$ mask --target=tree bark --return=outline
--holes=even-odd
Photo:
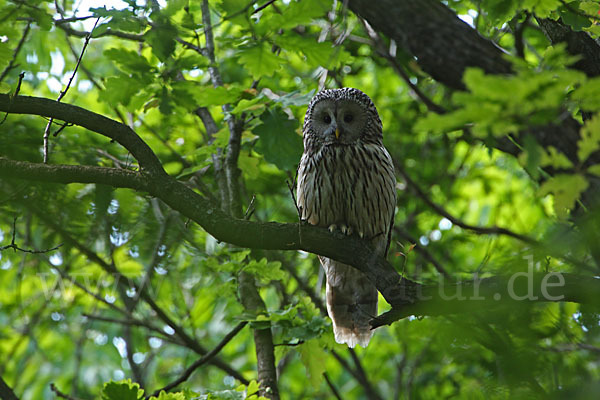
[[[498,74],[506,74],[511,72],[511,64],[503,58],[505,53],[498,47],[456,16],[454,12],[437,0],[348,0],[350,9],[369,23],[376,30],[395,40],[399,46],[415,56],[421,68],[439,82],[454,89],[465,90],[462,79],[465,69],[471,67],[479,67],[487,73]]]

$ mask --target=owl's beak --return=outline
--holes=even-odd
[[[339,139],[340,134],[340,130],[337,126],[335,132],[336,139]]]

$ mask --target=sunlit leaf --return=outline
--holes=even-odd
[[[538,192],[539,196],[543,196],[550,193],[554,195],[554,209],[558,217],[563,219],[567,217],[569,211],[573,209],[577,200],[582,192],[586,190],[589,185],[588,181],[583,176],[576,174],[571,175],[567,174],[559,174],[549,179],[542,184]]]
[[[112,381],[105,384],[102,391],[102,400],[141,400],[144,396],[144,390],[139,388],[139,384],[135,383],[128,379],[129,380],[116,381],[118,382]]]
[[[255,79],[265,76],[271,76],[280,68],[282,61],[279,57],[272,52],[270,46],[265,42],[261,42],[257,44],[243,47],[238,50],[238,58],[240,62],[252,77]]]

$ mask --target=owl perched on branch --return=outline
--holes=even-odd
[[[369,97],[359,90],[352,88],[322,90],[313,98],[308,107],[303,128],[304,150],[298,170],[297,199],[302,218],[312,224],[343,232],[349,235],[353,233],[370,240],[378,253],[384,257],[389,246],[396,200],[394,167],[390,156],[383,144],[382,124],[375,106]],[[372,335],[369,322],[377,313],[377,290],[365,274],[350,266],[326,257],[319,257],[325,272],[327,281],[326,293],[328,313],[333,322],[335,340],[339,343],[347,343],[352,349],[357,343],[366,348]]]

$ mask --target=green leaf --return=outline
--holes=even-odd
[[[571,95],[572,99],[579,103],[580,107],[585,110],[589,111],[593,111],[600,110],[600,96],[597,94],[600,93],[600,77],[596,77],[587,80],[584,84],[577,88]]]
[[[43,31],[48,31],[52,28],[53,24],[53,20],[52,16],[40,8],[35,7],[33,8],[27,8],[27,11],[30,15],[40,27]]]
[[[265,160],[276,165],[279,169],[291,171],[295,170],[303,151],[302,138],[295,132],[299,126],[299,122],[294,119],[289,119],[288,115],[278,108],[271,108],[269,111],[262,114],[261,119],[263,123],[254,129],[253,133],[260,137],[257,143],[256,150],[264,156]]]
[[[523,141],[523,146],[525,151],[520,154],[518,158],[520,163],[533,178],[533,179],[537,179],[539,175],[538,167],[539,167],[543,152],[543,149],[532,135],[526,135]]]
[[[247,26],[248,24],[247,14],[250,9],[248,0],[222,0],[218,3],[218,7],[225,13],[224,18],[238,25]]]
[[[580,131],[581,138],[578,142],[578,155],[579,161],[583,163],[591,154],[600,148],[600,113],[597,113],[593,118],[587,121]]]
[[[137,52],[120,48],[113,48],[107,50],[103,53],[106,57],[116,62],[121,68],[125,72],[139,73],[150,72],[153,68],[145,57],[137,53]]]
[[[121,75],[107,78],[105,82],[105,91],[100,92],[101,98],[99,99],[111,105],[120,103],[125,106],[129,105],[131,98],[140,91],[138,86],[132,84],[132,79],[125,75]]]
[[[310,382],[314,388],[318,388],[322,380],[322,376],[326,369],[323,360],[327,357],[323,349],[319,344],[317,340],[310,340],[299,346],[298,351],[300,354],[300,358],[305,368]]]
[[[238,162],[240,170],[248,177],[252,179],[256,179],[256,178],[260,177],[260,171],[259,167],[260,159],[257,157],[253,157],[250,153],[242,152],[239,157]]]
[[[12,91],[12,87],[8,84],[4,82],[0,82],[0,94],[6,94],[11,92]],[[0,69],[2,69],[2,65],[0,62]]]
[[[558,174],[542,184],[538,191],[538,195],[543,196],[550,194],[554,194],[554,209],[557,216],[561,219],[566,219],[570,210],[572,210],[581,193],[586,190],[589,184],[587,180],[581,175],[576,174],[572,175],[568,174]]]
[[[238,57],[239,61],[253,78],[254,79],[258,79],[264,76],[268,77],[273,75],[276,70],[280,67],[283,60],[272,52],[271,48],[267,42],[259,42],[261,43],[240,48],[238,52]]]
[[[132,258],[128,255],[129,250],[128,246],[119,246],[113,253],[113,258],[116,266],[121,274],[128,278],[135,278],[141,276],[144,270],[143,265],[139,262]]]
[[[276,38],[277,44],[283,48],[289,50],[300,52],[305,56],[306,60],[310,66],[315,67],[321,66],[325,68],[332,68],[337,66],[341,59],[347,60],[349,55],[346,51],[340,58],[339,53],[343,51],[340,47],[335,47],[331,42],[319,42],[314,38],[301,36],[294,34],[282,36]]]
[[[312,90],[307,93],[303,94],[299,91],[294,91],[281,96],[275,100],[278,103],[280,103],[282,107],[297,106],[304,106],[308,104],[314,95],[315,91],[316,90]]]
[[[155,23],[155,24],[149,31],[144,34],[145,39],[150,45],[152,49],[152,52],[160,61],[165,62],[175,50],[176,42],[175,40],[178,34],[177,28],[166,18],[159,18]]]
[[[541,18],[546,18],[550,16],[551,12],[557,9],[561,4],[560,0],[523,0],[523,8],[534,13]]]
[[[597,16],[600,14],[600,3],[596,0],[586,0],[584,1],[580,1],[579,4],[579,9],[584,13],[590,16],[590,17]]]
[[[106,9],[106,7],[100,8],[90,8],[90,12],[97,17],[110,18],[108,22],[98,25],[94,32],[94,36],[95,36],[109,28],[120,31],[131,32],[137,33],[142,31],[147,23],[145,20],[136,16],[129,9]]]
[[[210,86],[202,86],[194,89],[193,94],[198,105],[203,107],[217,105],[221,105],[229,103],[235,103],[240,97],[244,89],[236,85],[231,85],[229,86],[212,87]]]
[[[255,98],[250,100],[244,99],[240,100],[239,102],[231,112],[231,114],[238,115],[245,112],[254,115],[259,115],[263,112],[266,107],[266,103],[268,99],[260,97]]]
[[[593,174],[600,177],[600,164],[594,164],[586,169],[587,172],[591,174]]]
[[[102,400],[140,400],[143,398],[144,390],[140,388],[139,384],[133,382],[129,379],[116,382],[113,381],[105,383],[102,392],[101,396]]]
[[[327,12],[331,7],[331,3],[326,1],[318,0],[303,0],[299,1],[291,1],[281,14],[275,14],[274,12],[268,22],[264,24],[271,27],[276,26],[280,29],[296,28],[296,26],[310,23],[315,19],[321,17],[325,17]]]
[[[547,166],[551,166],[557,169],[565,169],[572,168],[573,164],[567,157],[564,153],[560,152],[553,146],[549,146],[542,154],[540,166],[544,167]]]
[[[186,396],[183,392],[173,393],[166,393],[165,391],[161,391],[158,397],[153,396],[149,398],[151,399],[149,400],[186,400],[190,398],[191,397]]]
[[[519,0],[483,0],[481,3],[481,7],[487,12],[487,16],[491,19],[494,24],[501,25],[507,22],[513,18],[516,14],[519,4]]]
[[[578,3],[571,3],[569,8],[565,7],[564,5],[558,8],[558,9],[562,22],[570,26],[575,31],[581,31],[585,28],[589,27],[592,23],[590,18],[584,16],[570,10],[571,8],[582,13],[584,12],[578,9]]]
[[[261,283],[267,284],[272,281],[276,281],[281,280],[285,277],[285,273],[281,269],[281,263],[278,261],[274,261],[270,262],[265,258],[259,259],[261,260],[250,259],[244,268],[244,271],[248,272],[256,276],[256,278],[260,280]]]
[[[7,42],[0,42],[0,70],[4,70],[4,69],[9,63],[12,56],[12,50]]]
[[[169,0],[166,4],[166,8],[162,9],[161,11],[164,16],[170,17],[188,5],[189,0]]]
[[[197,53],[187,54],[183,53],[176,61],[175,68],[182,70],[192,70],[198,68],[203,68],[209,65],[207,58]]]

